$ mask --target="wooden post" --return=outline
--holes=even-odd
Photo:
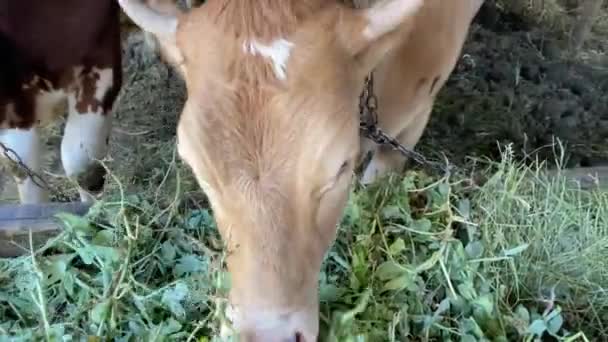
[[[56,235],[61,231],[62,227],[55,215],[63,212],[81,216],[87,213],[91,205],[79,202],[71,202],[69,203],[52,203],[19,205],[19,204],[4,205],[0,206],[0,257],[14,257],[29,253],[29,231],[32,231],[34,248],[41,246],[50,238]]]
[[[584,190],[593,190],[608,191],[608,166],[599,166],[597,167],[585,167],[568,169],[558,170],[549,170],[545,171],[548,176],[553,177],[559,176],[564,177],[571,184],[576,187],[579,187]]]

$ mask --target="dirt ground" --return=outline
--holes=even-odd
[[[543,158],[554,158],[554,149],[549,147],[557,137],[568,147],[568,166],[608,164],[608,84],[608,62],[602,46],[592,46],[594,56],[587,61],[571,61],[563,57],[563,42],[555,38],[555,34],[526,23],[515,16],[502,13],[492,2],[488,2],[476,18],[459,64],[440,94],[431,119],[419,147],[426,154],[446,153],[454,163],[462,163],[465,156],[500,157],[497,141],[503,144],[512,141],[515,151],[523,155],[537,155]],[[125,73],[123,87],[115,106],[115,119],[108,165],[126,186],[125,191],[144,191],[148,188],[155,188],[162,181],[166,166],[172,163],[177,119],[185,98],[184,84],[177,75],[144,47],[142,33],[135,31],[125,36],[124,57],[123,61]],[[56,175],[62,175],[62,169],[58,163],[59,129],[63,122],[49,131],[47,166]],[[0,201],[12,201],[16,198],[14,186],[5,175],[0,177]],[[181,186],[196,190],[191,179],[186,179]],[[70,193],[76,198],[73,188]]]
[[[608,61],[601,46],[591,46],[587,61],[568,61],[564,47],[566,43],[555,34],[529,24],[517,17],[502,13],[490,2],[485,5],[476,18],[459,64],[439,96],[430,123],[425,132],[420,147],[426,150],[437,150],[446,152],[454,162],[471,155],[499,158],[498,140],[501,144],[512,142],[515,150],[519,155],[554,160],[553,144],[556,138],[566,145],[568,166],[595,166],[608,163]]]

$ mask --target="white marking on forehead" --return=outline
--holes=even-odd
[[[286,78],[286,66],[290,56],[292,47],[295,45],[291,42],[281,38],[274,41],[268,45],[262,44],[254,40],[244,42],[243,47],[245,53],[249,53],[255,55],[259,54],[260,55],[271,60],[273,65],[274,72],[277,78],[284,81]]]

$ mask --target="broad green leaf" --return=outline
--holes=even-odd
[[[402,179],[401,184],[402,188],[405,190],[412,190],[416,188],[416,184],[415,182],[416,178],[416,174],[414,173],[409,173],[407,176]]]
[[[540,319],[538,319],[533,322],[532,322],[528,328],[528,332],[535,335],[540,337],[547,329],[547,327],[544,320]]]
[[[163,323],[161,329],[161,334],[168,337],[169,336],[178,332],[182,329],[182,325],[179,322],[172,318],[169,318],[169,320]]]
[[[450,307],[450,299],[448,298],[446,298],[442,300],[435,311],[434,314],[435,317],[439,316],[446,312]]]
[[[48,262],[44,268],[44,272],[46,277],[47,284],[51,285],[55,283],[64,279],[68,265],[71,261],[74,255],[72,254],[65,254],[54,256],[49,258]]]
[[[551,334],[556,335],[559,331],[564,323],[563,318],[561,314],[559,314],[548,320],[547,324],[547,329]]]
[[[478,323],[472,318],[464,318],[466,319],[462,320],[460,325],[462,331],[467,333],[472,334],[479,339],[484,337],[484,334]]]
[[[400,291],[406,288],[412,284],[413,284],[415,278],[412,275],[408,274],[404,274],[388,282],[384,285],[383,290],[388,291]]]
[[[376,272],[376,276],[381,280],[389,280],[401,275],[405,272],[407,272],[407,269],[393,261],[389,260],[381,264],[378,268]]]
[[[397,255],[406,249],[404,240],[400,238],[399,238],[389,247],[389,251],[391,255],[395,256]]]
[[[411,228],[417,231],[424,232],[428,232],[431,230],[432,226],[432,222],[429,220],[425,218],[414,221]]]
[[[129,330],[130,328],[131,332],[137,336],[141,336],[144,332],[144,328],[138,323],[132,320],[128,322]]]
[[[92,232],[91,226],[89,220],[84,217],[72,214],[62,212],[55,215],[59,220],[63,223],[67,230],[73,231],[77,233],[83,233],[87,234]]]
[[[112,246],[113,241],[114,237],[114,232],[110,230],[106,229],[97,232],[92,240],[92,243],[96,245],[107,246]]]
[[[528,311],[522,304],[518,305],[515,311],[516,316],[527,324],[531,323],[530,322],[530,315]]]
[[[418,273],[426,271],[430,269],[435,266],[435,265],[440,259],[442,255],[443,254],[439,251],[433,253],[431,257],[421,264],[416,267],[416,273]]]
[[[467,300],[472,301],[477,295],[477,293],[473,285],[470,281],[467,281],[467,282],[457,285],[458,293]]]
[[[55,324],[51,325],[49,330],[50,336],[52,341],[67,341],[65,340],[70,337],[66,336],[65,335],[65,326],[62,324]]]
[[[175,259],[176,255],[176,249],[170,241],[165,241],[161,246],[161,251],[162,259],[166,262],[171,262]]]
[[[197,256],[193,255],[187,255],[182,257],[178,260],[177,264],[174,269],[174,273],[177,277],[181,277],[187,273],[194,273],[199,272],[204,270],[204,265],[203,261],[198,258]]]
[[[461,216],[467,220],[470,216],[470,211],[471,207],[470,200],[465,198],[466,199],[459,200],[458,203],[458,211],[460,215]]]
[[[85,247],[76,249],[76,252],[80,257],[85,264],[90,265],[94,262],[94,259],[95,255],[91,249],[86,246]]]
[[[462,315],[470,309],[470,305],[468,301],[463,297],[462,296],[459,296],[455,297],[450,297],[450,307],[452,312]]]
[[[329,284],[325,283],[320,286],[319,293],[319,298],[321,302],[333,302],[339,300],[341,295],[345,292],[344,289],[340,288],[333,284]]]
[[[215,229],[215,222],[213,217],[207,209],[203,209],[201,210],[197,210],[192,212],[192,214],[188,220],[188,226],[193,228],[206,227]]]
[[[477,338],[475,336],[468,334],[466,334],[461,337],[460,342],[477,342]]]
[[[114,274],[115,276],[114,269],[113,269],[109,267],[104,267],[101,272],[101,276],[103,287],[104,292],[108,292],[113,284]]]
[[[63,282],[63,286],[65,290],[69,296],[73,296],[74,294],[74,277],[75,277],[72,273],[68,272],[64,275]]]
[[[87,245],[76,250],[78,254],[87,265],[93,264],[95,257],[101,258],[104,263],[110,263],[117,262],[121,260],[121,256],[118,249],[110,247],[93,245]]]
[[[450,190],[450,186],[446,183],[443,182],[439,184],[437,190],[438,188],[439,193],[443,196],[447,196],[448,195]]]
[[[180,318],[185,317],[185,311],[181,303],[188,294],[189,290],[187,285],[181,282],[178,282],[175,287],[165,290],[162,296],[161,302],[176,316]]]
[[[557,316],[561,314],[561,309],[558,305],[557,307],[549,312],[545,317],[545,321],[548,321]]]
[[[141,297],[134,295],[133,298],[133,302],[135,306],[139,311],[139,312],[146,320],[150,320],[150,317],[148,316],[147,309],[145,306],[145,299]]]
[[[493,310],[493,301],[491,295],[487,294],[479,297],[473,302],[474,305],[482,309],[485,314],[490,315],[492,314]]]
[[[93,308],[90,313],[90,317],[92,322],[98,325],[105,320],[109,312],[111,304],[111,299],[106,299],[102,301],[97,303]]]
[[[390,205],[392,206],[387,206],[383,208],[382,209],[382,217],[386,220],[394,219],[399,218],[403,216],[399,207],[394,205]]]
[[[484,248],[483,244],[479,241],[473,241],[466,246],[465,250],[469,258],[472,259],[480,258],[483,254],[484,250]]]

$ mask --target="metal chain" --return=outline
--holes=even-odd
[[[33,183],[39,187],[44,189],[55,195],[57,197],[62,197],[69,200],[69,196],[58,190],[53,188],[47,181],[25,164],[20,156],[11,148],[0,142],[0,152],[4,157],[4,158],[17,167],[32,180]]]
[[[390,146],[395,150],[399,151],[404,157],[412,159],[421,165],[429,165],[440,169],[445,172],[449,170],[450,165],[446,163],[434,162],[429,161],[421,154],[405,147],[396,139],[383,132],[378,126],[378,101],[374,91],[373,71],[366,77],[363,91],[360,96],[359,102],[360,120],[360,131],[362,135],[380,145]]]
[[[429,166],[439,169],[447,174],[454,166],[450,164],[446,159],[446,163],[438,162],[432,162],[428,160],[421,154],[405,147],[396,139],[383,132],[378,126],[378,101],[374,91],[373,71],[366,76],[364,87],[359,99],[360,123],[360,131],[362,135],[380,145],[389,146],[395,150],[399,151],[404,157],[412,159],[422,166]],[[359,8],[369,7],[369,2],[364,0],[344,0],[351,4],[355,8]]]

